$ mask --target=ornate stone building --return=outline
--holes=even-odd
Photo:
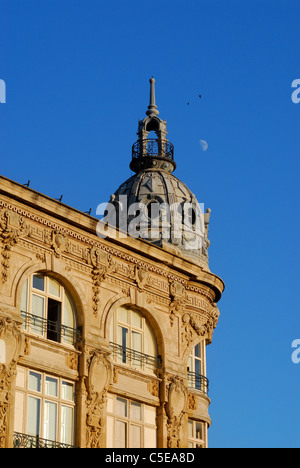
[[[159,118],[155,101],[154,82],[151,78],[150,99],[146,118],[139,122],[138,141],[133,146],[131,168],[136,174],[121,186],[112,196],[103,220],[99,220],[0,176],[0,447],[64,447],[101,448],[135,447],[164,448],[207,447],[207,430],[210,424],[208,387],[205,352],[218,321],[219,313],[217,305],[224,288],[223,281],[209,270],[207,250],[209,246],[208,231],[210,212],[200,213],[200,225],[196,222],[198,206],[197,200],[187,187],[172,174],[176,167],[172,145],[167,139],[166,122]],[[181,217],[169,210],[166,217],[162,212],[167,206],[182,207],[186,202],[190,205]],[[145,206],[144,215],[137,218],[137,209],[130,210],[133,204]],[[136,236],[128,236],[130,221]]]

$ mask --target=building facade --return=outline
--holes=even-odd
[[[196,226],[197,199],[172,173],[176,168],[172,145],[167,139],[166,123],[159,118],[155,101],[154,80],[150,79],[150,101],[146,118],[139,122],[138,141],[133,147],[131,167],[136,174],[120,187],[111,198],[103,220],[99,220],[5,178],[0,178],[0,448],[61,447],[102,448],[188,448],[207,448],[207,430],[211,423],[209,412],[209,384],[206,375],[206,347],[210,342],[220,314],[217,305],[224,289],[223,281],[209,270],[207,250],[209,245],[208,237],[209,211],[200,215],[200,229]],[[189,207],[177,223],[174,211],[169,210],[166,216],[161,211],[168,206],[182,207],[188,201]],[[137,209],[129,210],[134,203],[145,207],[146,218],[137,215]],[[128,235],[129,225],[137,235]],[[149,138],[154,131],[155,139]],[[124,199],[128,204],[125,210]]]

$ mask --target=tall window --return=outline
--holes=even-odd
[[[197,390],[199,390],[206,394],[208,393],[208,380],[205,375],[206,374],[205,363],[205,342],[203,341],[195,346],[192,351],[191,355],[189,356],[188,363],[188,369],[187,367],[188,375],[188,386]]]
[[[188,447],[191,448],[205,448],[206,446],[206,431],[207,433],[206,424],[204,423],[192,420],[188,420]]]
[[[72,446],[74,443],[74,412],[75,408],[74,389],[74,383],[62,378],[31,370],[20,367],[18,367],[16,385],[15,432],[21,434],[25,434],[29,437],[27,442],[35,446],[38,445],[37,440],[51,441]]]
[[[156,408],[148,405],[114,395],[108,395],[107,415],[107,448],[156,448],[157,443],[156,440],[157,436],[156,429]]]
[[[154,371],[160,364],[157,353],[156,341],[152,330],[146,319],[138,312],[129,308],[121,307],[116,312],[111,323],[110,336],[111,347],[113,348],[113,357],[116,362],[129,365],[134,368],[149,371]]]
[[[50,277],[39,274],[35,274],[27,280],[22,292],[21,305],[21,316],[24,318],[23,329],[27,331],[44,337],[55,342],[72,345],[76,342],[77,333],[76,326],[75,309],[71,299],[63,286],[54,279]]]

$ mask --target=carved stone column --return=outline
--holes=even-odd
[[[13,444],[14,416],[15,386],[16,371],[17,361],[20,355],[21,350],[24,346],[23,337],[18,324],[10,318],[6,317],[0,317],[0,448],[11,448]]]

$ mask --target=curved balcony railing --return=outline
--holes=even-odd
[[[166,140],[156,139],[145,139],[143,140],[139,140],[133,144],[132,149],[132,157],[133,159],[145,157],[156,158],[154,157],[168,158],[174,161],[174,148],[173,144]]]
[[[35,436],[14,432],[14,448],[31,448],[29,449],[36,448],[75,448],[75,447],[67,444],[54,441],[40,438],[39,436]]]
[[[198,390],[207,395],[209,391],[209,380],[204,376],[200,374],[188,371],[188,387],[193,389]]]

